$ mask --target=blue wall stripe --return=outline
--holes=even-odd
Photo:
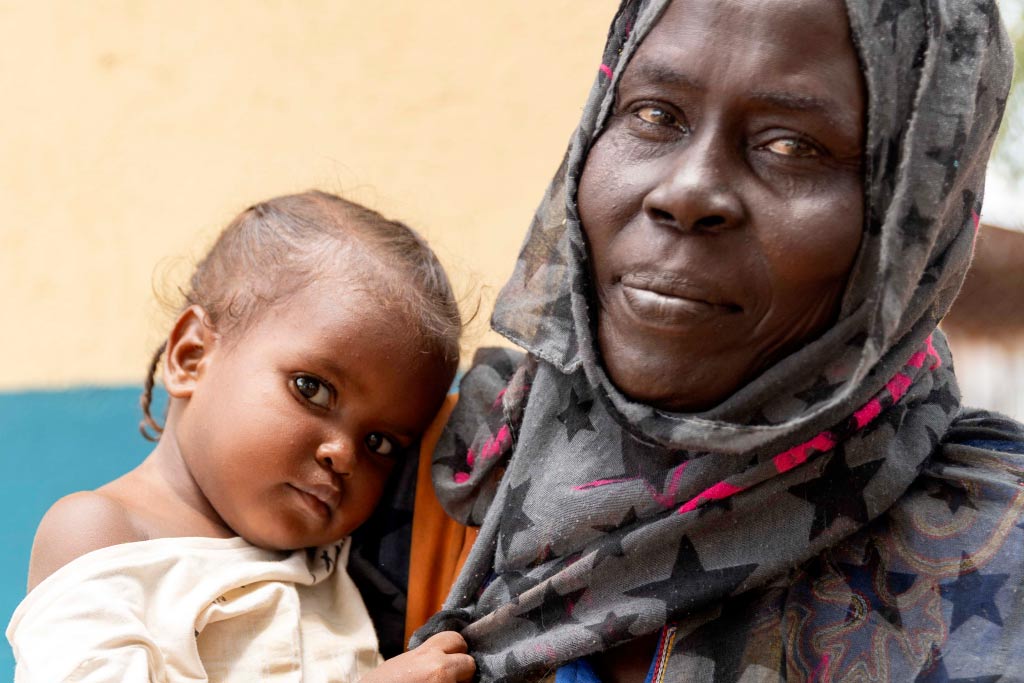
[[[0,567],[0,615],[4,629],[13,611],[24,595],[31,544],[39,520],[51,504],[67,493],[100,486],[137,465],[153,447],[138,432],[140,386],[104,388],[78,388],[61,391],[32,391],[0,394],[0,499],[7,508],[6,521],[0,532],[0,544],[5,560]],[[5,637],[0,652],[0,679],[13,679],[14,659]]]
[[[137,431],[142,409],[138,405],[141,386],[79,388],[57,391],[0,392],[0,498],[7,507],[7,522],[0,529],[0,545],[7,560],[0,565],[0,617],[4,630],[17,605],[24,596],[30,552],[35,530],[45,511],[59,498],[72,492],[95,488],[119,476],[139,464],[154,446]],[[5,637],[0,648],[0,679],[4,679],[3,671],[10,671],[13,680],[14,658]],[[166,403],[166,395],[158,389],[153,414],[161,415]],[[454,391],[462,377],[460,372],[453,384]]]

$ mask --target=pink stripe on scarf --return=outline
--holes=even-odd
[[[886,388],[893,397],[894,403],[899,401],[906,393],[912,384],[912,379],[908,376],[899,372],[886,384]]]
[[[612,69],[607,65],[601,64],[600,68],[601,72],[605,74],[610,80],[613,75]]]
[[[635,480],[630,478],[626,478],[622,479],[605,479],[593,481],[585,484],[574,486],[572,490],[581,491],[601,487],[606,485],[625,482]]]
[[[510,430],[508,425],[502,425],[495,437],[487,440],[481,448],[479,456],[483,461],[500,455],[503,451],[510,443]]]
[[[812,450],[823,452],[829,450],[835,446],[835,440],[832,434],[826,431],[819,434],[810,440],[786,451],[774,457],[773,462],[778,473],[783,473],[801,464],[807,460]]]
[[[929,357],[933,358],[933,362],[930,369],[933,370],[942,366],[942,361],[933,344],[933,340],[931,335],[925,340],[926,347],[926,351]]]
[[[866,404],[855,412],[854,416],[858,429],[862,428],[875,419],[881,412],[881,403],[877,398],[873,398]]]
[[[716,484],[703,492],[680,507],[677,513],[682,514],[694,510],[705,501],[725,499],[743,490],[743,487],[738,487],[723,481]]]

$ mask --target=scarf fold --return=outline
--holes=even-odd
[[[1011,56],[993,1],[848,2],[848,14],[868,91],[864,236],[836,325],[704,414],[672,414],[632,401],[609,382],[592,333],[588,250],[575,208],[576,187],[588,152],[606,121],[623,68],[668,4],[667,0],[625,0],[613,22],[601,66],[578,129],[529,231],[513,275],[498,300],[492,326],[528,351],[524,359],[512,351],[483,350],[461,383],[460,401],[434,455],[433,474],[437,494],[451,516],[482,530],[443,610],[418,633],[413,643],[449,627],[466,636],[484,681],[536,680],[566,662],[674,624],[677,643],[702,632],[732,601],[787,582],[828,553],[854,543],[896,514],[916,514],[925,508],[911,493],[934,462],[941,461],[958,426],[959,394],[948,348],[936,325],[951,304],[969,264],[980,206],[984,168],[1008,88]]]

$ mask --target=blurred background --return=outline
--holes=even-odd
[[[467,349],[500,341],[485,328],[494,296],[511,271],[530,218],[565,148],[600,60],[603,37],[618,0],[523,0],[501,3],[323,0],[179,0],[95,0],[91,2],[0,0],[0,87],[5,105],[0,137],[0,313],[0,497],[7,513],[0,529],[0,620],[4,625],[23,594],[32,534],[45,508],[65,493],[102,484],[140,462],[150,447],[137,433],[139,389],[152,352],[168,331],[176,291],[219,230],[240,210],[260,199],[315,187],[337,192],[410,224],[432,241],[470,312],[480,305],[480,314],[466,337]],[[1024,213],[1020,209],[1024,171],[1024,108],[1013,95],[993,169],[974,271],[948,324],[966,401],[1024,417]],[[1020,3],[1001,2],[1016,43],[1023,38]],[[0,647],[0,678],[14,666],[6,641]]]

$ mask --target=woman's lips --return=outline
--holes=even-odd
[[[618,284],[625,304],[641,322],[659,325],[686,324],[712,317],[740,312],[742,307],[727,301],[722,295],[670,274],[656,273],[632,273],[620,277]]]

